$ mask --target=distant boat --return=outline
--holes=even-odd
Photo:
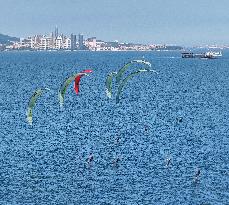
[[[210,59],[214,59],[220,57],[222,57],[222,53],[221,51],[219,52],[207,51],[209,52],[201,53],[185,52],[182,53],[182,58],[197,58]]]
[[[222,52],[220,51],[221,52],[216,52],[208,51],[210,52],[206,52],[205,55],[206,57],[213,58],[222,57]]]

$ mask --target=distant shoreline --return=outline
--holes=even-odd
[[[66,52],[72,53],[77,52],[171,52],[180,51],[180,52],[184,50],[101,50],[97,51],[85,50],[76,50],[72,51],[68,50],[3,50],[1,51],[0,52],[52,52],[54,53],[59,52],[57,53]]]

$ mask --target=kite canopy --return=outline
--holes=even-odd
[[[75,77],[74,88],[74,89],[77,95],[79,92],[79,86],[80,80],[83,75],[79,75]],[[85,70],[84,70],[79,73],[92,73],[93,71],[89,69]]]
[[[85,71],[91,72],[91,70],[86,70],[83,72],[77,73],[69,77],[65,80],[61,86],[61,87],[58,94],[59,98],[60,106],[62,107],[64,103],[64,98],[68,87],[73,80],[75,80],[74,88],[77,94],[78,94],[79,90],[79,83],[82,76],[84,76],[88,75]]]
[[[117,88],[116,99],[116,103],[118,103],[120,99],[120,97],[122,93],[123,88],[128,81],[129,80],[134,77],[134,76],[143,72],[153,72],[158,73],[154,70],[151,70],[151,63],[147,61],[143,60],[132,60],[126,64],[116,72],[112,72],[108,74],[106,81],[106,94],[108,98],[111,98],[112,96],[112,81],[114,77],[116,80]],[[123,79],[123,76],[127,69],[134,64],[143,64],[144,66],[143,68],[136,70],[138,71],[133,72],[128,75]]]
[[[30,125],[32,125],[32,113],[33,109],[35,106],[37,100],[41,95],[47,91],[51,90],[48,88],[40,88],[36,90],[35,91],[31,97],[28,105],[27,112],[27,120]]]
[[[147,61],[143,60],[133,60],[129,62],[122,67],[118,72],[116,76],[116,82],[119,83],[120,83],[122,77],[126,70],[133,64],[143,64],[150,68],[151,68],[151,63]]]
[[[108,98],[111,98],[112,96],[112,83],[113,77],[115,77],[117,73],[118,72],[112,72],[108,74],[106,81],[106,94]]]
[[[134,76],[139,74],[143,72],[149,72],[149,71],[145,69],[141,69],[141,70],[136,71],[128,75],[119,85],[116,97],[116,103],[119,103],[121,94],[122,94],[123,89],[127,82],[134,77]]]
[[[90,69],[87,69],[80,72],[81,73],[92,73],[94,71]]]

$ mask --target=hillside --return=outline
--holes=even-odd
[[[15,37],[13,37],[6,35],[0,34],[0,44],[4,44],[7,45],[11,44],[11,41],[20,41],[20,39]]]

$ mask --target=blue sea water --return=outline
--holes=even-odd
[[[4,205],[81,204],[101,204],[105,205],[128,204],[132,205],[149,204],[229,204],[229,59],[229,52],[225,50],[223,58],[214,60],[188,59],[182,59],[179,52],[0,52],[0,204]],[[120,103],[116,105],[115,98],[107,99],[105,91],[105,82],[107,74],[111,71],[115,71],[129,61],[144,58],[151,62],[158,74],[143,73],[130,80],[123,91]],[[71,74],[89,68],[93,69],[93,74],[81,79],[80,92],[78,96],[74,93],[73,84],[68,88],[65,100],[64,109],[60,109],[58,99],[58,90],[63,81]],[[41,87],[47,87],[51,90],[39,98],[33,112],[33,124],[31,127],[26,121],[26,111],[29,100],[35,89]],[[200,174],[198,180],[194,182],[194,176],[199,168]],[[93,161],[88,163],[89,154],[93,154]],[[166,161],[170,157],[171,163],[166,167]],[[132,67],[129,71],[137,68]]]

